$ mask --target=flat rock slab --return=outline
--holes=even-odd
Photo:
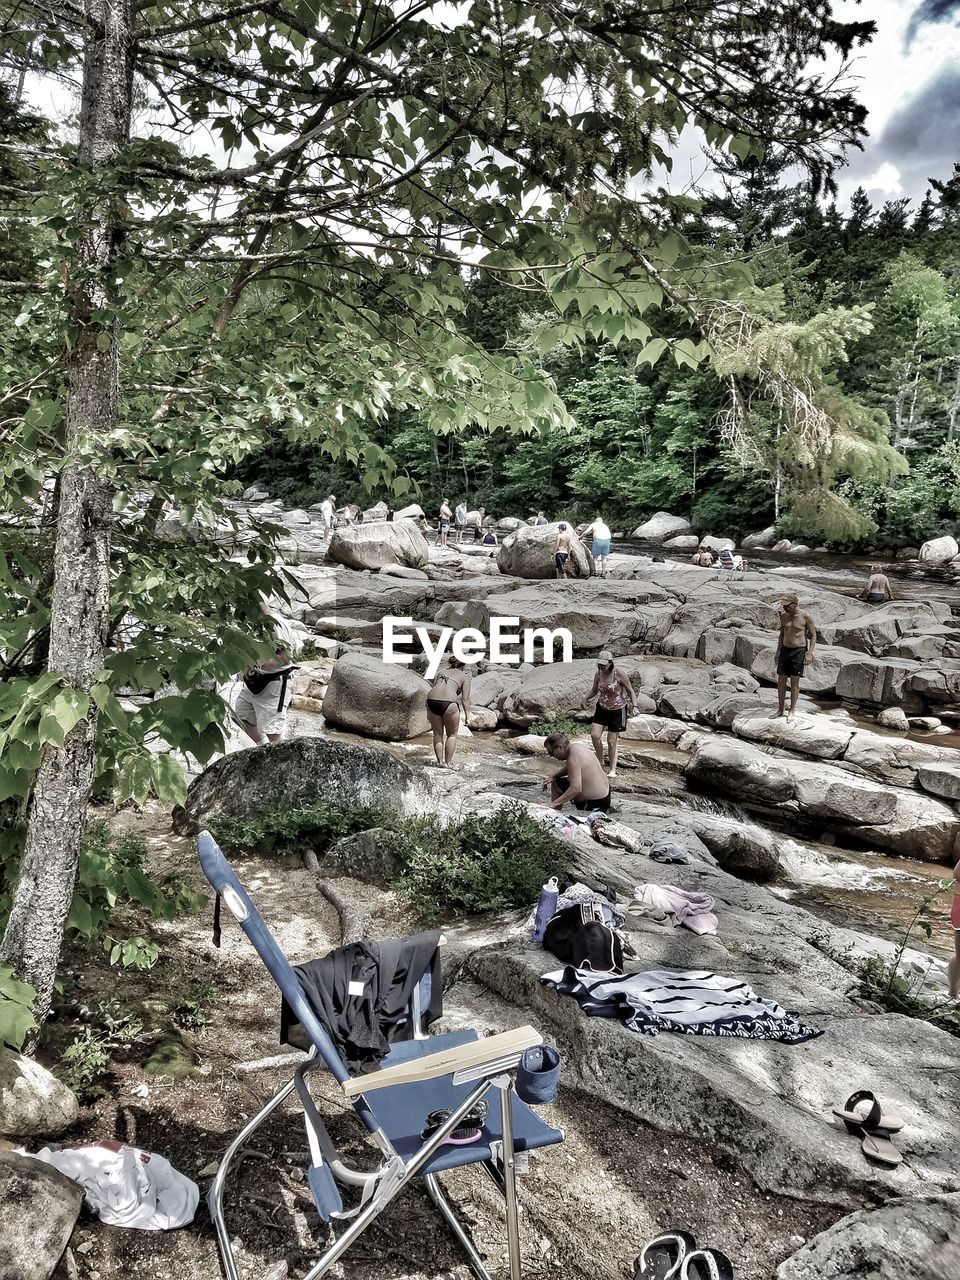
[[[896,1199],[876,1209],[853,1213],[818,1235],[778,1268],[775,1280],[955,1280],[960,1274],[960,1194],[947,1194],[907,1199]]]
[[[77,1220],[83,1197],[81,1186],[44,1163],[10,1151],[0,1151],[0,1277],[4,1280],[48,1280],[63,1253]]]

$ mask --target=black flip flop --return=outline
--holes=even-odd
[[[668,1280],[677,1274],[686,1255],[697,1248],[694,1237],[686,1231],[675,1229],[664,1233],[647,1242],[641,1253],[635,1260],[634,1280]]]
[[[680,1272],[680,1280],[734,1280],[734,1272],[732,1263],[721,1251],[712,1248],[696,1250],[686,1256]]]
[[[833,1115],[842,1121],[850,1133],[858,1134],[865,1130],[872,1132],[879,1131],[891,1133],[900,1131],[904,1126],[904,1121],[894,1113],[885,1113],[881,1104],[872,1091],[860,1090],[850,1095],[843,1107],[833,1107]]]

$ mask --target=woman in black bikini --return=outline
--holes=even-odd
[[[452,766],[460,723],[461,706],[465,720],[469,712],[469,696],[471,679],[465,670],[463,662],[451,656],[437,675],[426,700],[427,715],[433,735],[433,745],[438,766],[444,768]]]

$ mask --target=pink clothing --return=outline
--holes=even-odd
[[[619,710],[626,706],[627,698],[626,690],[618,674],[614,673],[613,679],[608,682],[600,681],[598,691],[598,702],[600,707],[609,710]]]
[[[718,917],[714,912],[715,900],[708,894],[689,891],[671,886],[662,886],[652,882],[636,887],[635,893],[637,902],[659,913],[673,916],[675,926],[684,925],[698,935],[717,933],[718,928]]]

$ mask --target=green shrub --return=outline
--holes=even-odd
[[[546,878],[564,872],[570,851],[519,803],[511,803],[490,814],[472,815],[445,828],[435,818],[407,824],[397,833],[398,849],[407,864],[395,886],[416,900],[426,920],[533,905]]]
[[[256,815],[217,818],[210,826],[211,834],[227,854],[273,853],[280,854],[297,851],[310,847],[319,855],[339,838],[372,828],[391,824],[391,815],[371,805],[334,806],[325,801],[317,801],[313,805],[272,810]]]
[[[571,739],[585,734],[585,725],[566,715],[560,715],[553,718],[535,721],[530,727],[528,733],[545,737],[553,734],[561,734]]]
[[[82,1102],[91,1101],[106,1092],[101,1082],[108,1069],[112,1054],[117,1050],[140,1041],[144,1029],[143,1022],[133,1014],[123,1012],[121,1001],[117,999],[99,1005],[89,1025],[85,1026],[63,1053],[56,1069],[56,1075],[74,1091]]]

